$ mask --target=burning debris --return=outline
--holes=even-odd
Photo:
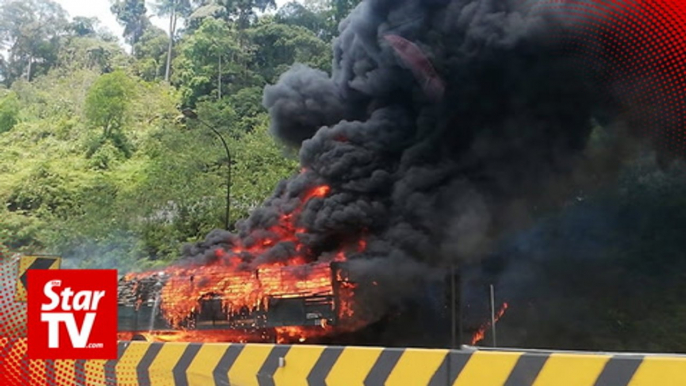
[[[475,345],[484,339],[487,330],[492,327],[493,324],[490,320],[482,325],[472,337],[471,341],[471,345]],[[509,307],[508,303],[504,303],[494,316],[494,322],[496,323],[504,316],[506,311]]]
[[[118,289],[118,304],[123,305],[129,305],[133,307],[139,307],[144,304],[151,305],[159,298],[162,288],[166,282],[167,276],[163,273],[159,274],[153,274],[141,277],[140,280],[127,280],[123,277],[120,279]]]
[[[273,195],[246,220],[237,224],[238,232],[214,231],[202,242],[186,247],[184,261],[163,271],[161,289],[153,291],[166,322],[174,328],[187,328],[214,303],[215,322],[239,324],[242,317],[254,328],[267,327],[269,318],[256,322],[282,300],[331,298],[326,305],[335,316],[317,318],[319,332],[335,334],[341,328],[356,329],[376,321],[404,298],[421,296],[418,289],[425,278],[439,276],[447,264],[477,259],[489,253],[501,232],[519,228],[531,218],[531,208],[544,198],[567,197],[575,187],[561,183],[576,170],[593,127],[593,118],[613,116],[598,86],[551,34],[556,20],[529,13],[520,1],[472,0],[364,0],[340,26],[340,36],[334,43],[334,63],[332,76],[297,64],[275,84],[266,88],[263,101],[272,118],[272,133],[282,141],[300,149],[301,173],[280,184]],[[376,300],[364,305],[358,284],[341,279],[331,267],[344,262],[351,275],[367,278],[365,287],[375,288]],[[302,326],[288,325],[281,335],[287,342],[303,339]],[[134,274],[126,278],[141,284],[149,274]],[[135,301],[150,304],[152,298],[143,296]],[[226,339],[239,339],[228,333]]]
[[[120,316],[119,321],[119,331],[132,333],[139,332],[150,334],[154,331],[168,331],[158,339],[167,340],[188,337],[216,336],[208,339],[235,338],[244,341],[264,341],[283,336],[304,339],[309,336],[325,335],[335,328],[340,331],[357,328],[359,321],[352,300],[358,283],[352,283],[344,264],[335,262],[281,267],[268,267],[252,271],[208,272],[201,274],[196,282],[195,271],[171,270],[167,273],[150,276],[143,274],[130,274],[120,280],[119,293]],[[241,332],[222,330],[243,330]]]

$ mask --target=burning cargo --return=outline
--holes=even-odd
[[[123,337],[139,334],[162,333],[172,336],[175,332],[206,331],[217,339],[222,339],[221,330],[242,331],[240,341],[265,341],[285,333],[305,336],[329,334],[334,330],[342,331],[355,326],[372,315],[352,303],[352,299],[356,292],[370,293],[375,286],[372,282],[360,287],[360,281],[353,280],[344,261],[281,267],[267,267],[254,270],[238,270],[220,277],[218,272],[193,273],[181,270],[160,272],[153,274],[132,274],[122,277],[119,284],[119,331]]]
[[[183,341],[261,343],[270,342],[285,343],[308,342],[331,343],[348,343],[391,346],[396,344],[444,347],[449,338],[451,318],[461,317],[461,312],[452,306],[460,307],[455,285],[456,276],[438,275],[421,284],[413,283],[411,288],[420,289],[412,296],[401,296],[392,307],[387,304],[389,296],[374,278],[350,269],[350,262],[332,262],[280,267],[268,267],[255,270],[231,272],[222,277],[211,274],[190,274],[176,270],[170,270],[146,274],[130,274],[121,278],[119,285],[119,331],[121,340]],[[465,325],[463,330],[471,339],[463,341],[459,331],[460,341],[453,344],[481,341],[488,325],[479,323],[473,326]],[[486,320],[486,315],[478,315],[478,320]]]
[[[294,343],[301,342],[333,344],[384,345],[414,345],[444,347],[450,334],[451,302],[457,301],[449,276],[438,274],[421,283],[407,283],[415,291],[412,296],[396,294],[396,301],[389,305],[389,292],[396,290],[383,285],[384,276],[370,275],[356,268],[354,262],[335,262],[263,268],[257,270],[232,272],[220,277],[199,273],[192,275],[175,270],[125,275],[119,281],[119,336],[121,340],[183,341],[187,342]],[[469,325],[464,330],[470,335]]]

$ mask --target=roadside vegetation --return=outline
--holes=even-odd
[[[86,267],[145,268],[165,264],[179,257],[181,243],[202,239],[210,230],[223,227],[227,164],[226,153],[212,132],[197,122],[180,119],[180,108],[191,108],[226,137],[232,150],[231,223],[242,218],[271,194],[277,183],[297,170],[297,159],[269,136],[267,115],[261,104],[262,90],[296,61],[330,72],[332,56],[330,46],[339,22],[358,1],[314,1],[288,4],[277,11],[272,1],[259,0],[221,3],[181,0],[115,0],[111,9],[125,30],[121,38],[101,29],[96,19],[69,17],[59,5],[49,0],[13,0],[0,5],[0,44],[7,52],[0,65],[0,243],[12,251],[64,255],[68,263]],[[165,32],[148,22],[152,14],[169,18],[170,30]]]

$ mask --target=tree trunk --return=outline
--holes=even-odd
[[[219,63],[218,80],[217,78],[218,86],[218,100],[221,100],[222,96],[222,56],[220,52],[219,57]]]
[[[26,78],[29,83],[31,80],[32,71],[33,63],[33,57],[31,56],[29,56],[29,60],[27,72]]]
[[[170,16],[169,33],[169,42],[166,62],[165,79],[166,82],[170,82],[171,68],[171,63],[173,50],[175,30],[177,21],[176,6],[176,1],[173,1],[172,8]]]

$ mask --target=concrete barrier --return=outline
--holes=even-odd
[[[27,361],[25,339],[0,342],[0,372],[6,378],[0,384],[10,386],[40,385],[113,386],[296,386],[300,385],[327,386],[410,386],[419,385],[442,386],[625,386],[667,386],[686,385],[686,357],[639,354],[591,354],[556,352],[500,351],[459,351],[295,345],[265,345],[120,342],[117,361]]]

